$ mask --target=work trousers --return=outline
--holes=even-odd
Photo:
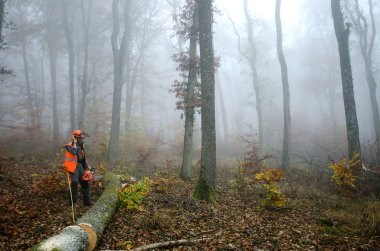
[[[78,183],[80,184],[81,188],[81,192],[83,197],[83,201],[84,205],[89,205],[92,203],[91,200],[89,188],[89,181],[85,181],[82,179],[84,174],[84,169],[81,163],[78,163],[76,169],[74,173],[70,173],[71,181],[71,188],[73,203],[77,203]]]

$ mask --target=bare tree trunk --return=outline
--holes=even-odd
[[[132,107],[133,99],[134,85],[136,83],[131,81],[136,81],[137,76],[137,72],[132,73],[131,68],[131,63],[130,53],[127,52],[126,67],[125,77],[126,91],[126,106],[125,127],[125,133],[129,132],[131,128],[131,123]],[[134,79],[131,78],[134,78],[130,75],[135,74],[136,74]],[[127,50],[130,51],[130,48]],[[137,68],[133,70],[137,70]]]
[[[4,21],[4,17],[5,11],[4,12],[5,7],[5,4],[6,0],[0,0],[0,48],[2,48],[3,42],[3,35],[2,31]]]
[[[179,2],[181,2],[181,0],[177,1],[178,0],[166,0],[169,5],[171,6],[172,10],[172,16],[177,18],[178,13],[177,11],[178,5],[179,7]],[[182,34],[178,34],[177,37],[177,41],[178,47],[176,47],[177,51],[180,53],[184,52],[183,51],[183,48],[184,38]]]
[[[89,46],[89,29],[91,18],[92,1],[88,1],[87,16],[86,15],[85,7],[84,4],[84,0],[82,0],[81,4],[82,16],[82,22],[84,30],[84,45],[83,49],[84,51],[83,74],[83,78],[81,82],[81,97],[79,101],[78,127],[79,128],[83,128],[84,126],[84,122],[86,102],[88,90],[88,62],[89,54],[88,50]]]
[[[191,29],[190,39],[189,58],[189,71],[186,94],[185,99],[185,126],[184,139],[183,156],[181,172],[180,177],[185,180],[191,180],[192,176],[192,164],[193,142],[194,109],[195,103],[194,96],[195,86],[197,79],[197,43],[199,24],[199,9],[198,4],[196,1],[194,4],[193,17],[193,21]]]
[[[140,64],[142,50],[137,58],[133,69],[132,68],[132,60],[131,56],[132,44],[131,38],[132,40],[133,25],[131,23],[130,17],[128,16],[129,20],[128,21],[128,31],[129,33],[127,37],[128,38],[127,45],[125,71],[126,94],[126,106],[125,129],[125,133],[129,133],[131,128],[132,108],[134,88],[136,83],[138,68]],[[144,29],[142,33],[145,33]]]
[[[27,53],[26,45],[26,41],[24,41],[28,38],[22,32],[21,43],[22,51],[22,55],[24,67],[24,72],[27,96],[26,94],[26,108],[28,116],[28,125],[31,126],[35,126],[35,115],[34,110],[33,99],[32,95],[31,88],[29,73],[29,67]],[[19,18],[19,22],[21,28],[25,25],[24,18],[25,13],[24,15],[22,8],[22,2],[19,0],[17,2],[17,7]]]
[[[335,69],[335,64],[329,56],[328,62],[329,68],[328,66],[327,72],[327,76],[325,80],[329,82],[330,84],[328,85],[326,98],[327,100],[329,112],[329,119],[331,123],[332,127],[332,131],[333,143],[334,148],[338,148],[337,125],[336,103],[337,102],[336,97],[336,89],[335,81],[333,81],[336,76],[334,69]]]
[[[57,144],[55,143],[58,142],[59,134],[58,111],[57,110],[57,82],[56,78],[57,64],[57,44],[56,37],[57,39],[56,28],[56,20],[54,19],[55,7],[54,8],[55,1],[48,1],[47,22],[47,40],[48,48],[50,63],[50,70],[52,90],[52,99],[53,121],[53,144]]]
[[[118,9],[118,4],[119,0],[113,0],[112,6],[113,18],[113,29],[111,37],[111,42],[113,54],[114,64],[114,91],[113,96],[112,115],[112,119],[111,132],[109,146],[107,154],[107,159],[112,162],[116,161],[119,155],[118,149],[119,145],[120,127],[120,121],[121,99],[122,87],[123,83],[122,79],[123,73],[125,66],[127,43],[128,29],[128,16],[130,0],[124,0],[124,33],[120,43],[120,48],[118,45],[118,41],[120,30],[119,14]]]
[[[38,122],[37,120],[38,125],[41,125],[42,123],[42,118],[43,112],[45,105],[45,76],[44,67],[45,51],[44,44],[42,40],[41,41],[41,48],[42,54],[40,60],[40,78],[37,98],[38,102],[37,101],[36,107],[38,114]]]
[[[97,107],[98,103],[98,91],[97,84],[94,85],[93,94],[94,92],[93,97],[93,107]],[[95,136],[96,138],[99,132],[99,121],[100,120],[96,119],[94,124],[93,127],[93,132]]]
[[[366,81],[368,85],[369,89],[369,93],[372,110],[373,120],[376,137],[376,154],[377,158],[376,160],[377,164],[380,164],[380,123],[378,103],[376,94],[377,84],[373,74],[373,60],[372,60],[374,45],[376,37],[376,26],[373,11],[373,7],[372,0],[368,0],[369,6],[369,12],[371,17],[371,21],[372,33],[369,42],[368,39],[369,27],[367,20],[364,16],[360,10],[358,0],[355,0],[355,8],[356,18],[353,14],[348,7],[346,2],[346,8],[350,15],[351,19],[354,23],[354,27],[359,37],[360,47],[362,57],[365,65]]]
[[[70,96],[69,94],[70,102],[70,129],[71,131],[75,130],[75,103],[74,82],[74,65],[75,57],[74,48],[74,44],[72,36],[72,32],[68,21],[67,8],[67,4],[68,4],[66,0],[62,0],[61,2],[62,4],[61,9],[62,7],[62,16],[65,35],[67,44],[69,59],[69,88]]]
[[[228,142],[229,135],[228,124],[226,109],[224,100],[223,91],[221,87],[221,84],[219,79],[219,75],[217,73],[216,78],[216,87],[219,94],[219,101],[221,108],[221,114],[223,126],[224,136],[224,141],[227,142]]]
[[[146,98],[145,99],[146,94],[145,90],[146,86],[146,82],[144,79],[140,84],[140,110],[142,127],[144,134],[147,134],[148,130],[146,124],[147,126],[146,120],[144,114],[145,114],[145,110]],[[141,67],[141,72],[145,72],[144,66],[146,65],[142,64]]]
[[[262,105],[261,101],[262,101],[260,85],[260,80],[258,76],[257,67],[257,57],[257,53],[255,43],[253,37],[252,19],[251,18],[249,13],[247,4],[247,0],[244,0],[244,10],[245,16],[247,23],[248,36],[248,40],[250,47],[250,53],[248,57],[248,60],[251,68],[253,80],[253,85],[255,93],[256,107],[257,116],[258,120],[259,138],[259,143],[260,149],[263,149],[263,128],[262,109]]]
[[[350,29],[348,24],[344,27],[344,22],[340,4],[340,0],[331,0],[331,7],[334,24],[334,27],[338,45],[340,60],[341,73],[343,93],[345,111],[347,132],[348,148],[348,152],[349,158],[353,157],[354,153],[361,154],[360,148],[359,131],[356,113],[356,108],[353,85],[352,73],[349,50],[349,37]]]
[[[197,0],[199,5],[199,28],[200,50],[201,82],[201,98],[202,102],[201,109],[202,142],[201,155],[201,167],[198,182],[193,196],[197,199],[205,200],[212,203],[216,202],[215,194],[216,186],[216,146],[215,123],[215,98],[214,59],[212,27],[212,0]]]
[[[373,11],[373,7],[372,0],[369,0],[369,4],[370,8],[369,10],[371,18],[372,32],[368,54],[368,67],[366,67],[366,70],[368,78],[367,82],[369,86],[370,90],[370,97],[372,108],[374,124],[376,136],[377,154],[377,165],[380,165],[380,120],[379,107],[376,94],[377,84],[374,77],[373,70],[373,61],[372,59],[375,41],[377,33],[376,30],[376,25]]]
[[[133,68],[131,72],[130,80],[127,82],[127,86],[126,107],[126,116],[125,127],[126,133],[130,131],[131,129],[131,119],[132,111],[133,97],[135,88],[137,81],[137,77],[139,73],[139,70],[141,62],[143,58],[143,54],[145,53],[141,49],[139,55],[135,61]]]
[[[138,43],[140,47],[136,50],[139,52],[137,57],[133,61],[131,57],[127,62],[129,67],[126,67],[129,72],[126,76],[127,81],[126,82],[127,86],[126,91],[126,111],[125,130],[127,134],[131,128],[131,121],[133,98],[134,93],[137,82],[137,78],[140,72],[145,72],[140,69],[144,60],[145,53],[151,41],[147,34],[148,27],[152,25],[153,20],[153,16],[149,14],[147,10],[144,10],[144,15],[143,24],[140,29],[142,33],[141,36],[141,41]],[[144,96],[141,100],[141,113],[143,117],[145,107],[144,106]],[[130,32],[131,34],[136,27],[136,24],[130,24]],[[146,132],[146,127],[145,120],[143,120],[143,126]],[[141,91],[144,92],[144,86],[142,86]],[[132,50],[131,45],[129,45],[129,50]],[[128,56],[130,56],[131,52],[128,52]],[[127,44],[131,43],[130,39]]]
[[[290,96],[288,79],[288,75],[287,66],[283,51],[282,44],[282,27],[280,14],[281,6],[281,0],[276,0],[276,9],[275,13],[277,37],[277,52],[279,61],[281,68],[281,73],[283,89],[283,102],[284,122],[283,143],[282,166],[283,168],[287,168],[289,165],[289,157],[291,138],[291,125],[290,102]]]
[[[36,115],[34,112],[34,106],[32,101],[33,99],[31,91],[31,88],[29,74],[29,69],[27,57],[26,46],[24,38],[22,40],[22,52],[24,67],[24,72],[26,85],[27,95],[27,108],[28,112],[29,124],[30,126],[34,126],[36,125],[36,121],[35,117]]]

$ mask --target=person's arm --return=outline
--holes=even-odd
[[[68,151],[72,154],[77,155],[77,151],[78,149],[76,144],[76,140],[73,136],[72,140],[72,144],[71,145],[67,145],[66,147],[67,151]]]
[[[77,148],[70,145],[67,145],[66,147],[67,151],[74,155],[77,155]]]
[[[85,170],[89,170],[90,167],[89,166],[86,159],[86,154],[84,154],[83,163],[84,161],[84,168]],[[84,153],[85,153],[84,147],[83,149]]]

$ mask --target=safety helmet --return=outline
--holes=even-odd
[[[73,136],[78,138],[82,138],[86,135],[83,131],[76,129],[78,130],[74,130],[72,133]]]

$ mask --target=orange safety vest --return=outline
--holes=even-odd
[[[66,170],[71,173],[73,173],[75,172],[78,160],[78,159],[77,155],[71,154],[66,147],[65,160],[64,165]],[[82,149],[82,155],[84,159],[84,146]],[[69,146],[73,146],[70,144],[66,145]]]

